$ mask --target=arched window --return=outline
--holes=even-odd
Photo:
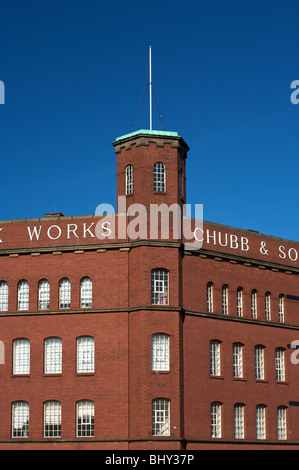
[[[64,278],[60,280],[59,287],[59,308],[62,309],[68,309],[70,308],[71,298],[71,284],[69,279],[68,278]]]
[[[12,438],[25,438],[29,437],[29,403],[24,401],[17,401],[12,404]]]
[[[157,436],[170,436],[170,400],[163,398],[157,398],[152,401],[152,435]]]
[[[94,373],[94,338],[90,336],[83,336],[78,338],[77,339],[77,373]]]
[[[61,338],[57,337],[53,337],[45,339],[45,371],[44,369],[45,374],[60,374],[62,371],[62,342]]]
[[[211,419],[211,437],[214,438],[221,438],[222,429],[221,418],[221,403],[217,402],[212,402],[214,403],[211,403],[210,411]]]
[[[20,311],[24,311],[29,309],[29,285],[27,281],[23,280],[19,282],[18,287],[18,310]]]
[[[242,287],[238,287],[237,292],[237,316],[242,317],[243,315],[243,291]]]
[[[279,322],[284,322],[284,296],[285,295],[281,294],[279,296]]]
[[[221,344],[219,340],[211,340],[210,343],[210,374],[213,376],[220,376],[220,370],[221,372],[220,366],[221,362],[220,361],[220,344]]]
[[[265,319],[270,321],[271,319],[271,296],[270,292],[267,292],[265,295]]]
[[[134,170],[132,165],[130,164],[126,167],[125,172],[125,185],[126,195],[131,194],[133,193],[134,189]]]
[[[7,311],[8,309],[8,283],[5,281],[1,281],[0,284],[0,311]]]
[[[165,165],[161,162],[156,162],[154,166],[154,191],[161,192],[165,192],[166,190],[166,176]]]
[[[151,273],[151,303],[154,305],[168,305],[169,301],[169,271],[162,269],[153,269]]]
[[[82,400],[77,402],[76,417],[76,437],[94,437],[94,402],[90,400]]]
[[[228,287],[227,285],[223,285],[222,290],[222,313],[226,315],[228,314]]]
[[[233,343],[233,376],[239,378],[243,377],[243,345],[240,343]]]
[[[251,317],[255,319],[257,318],[257,294],[256,290],[252,290],[251,295]]]
[[[275,360],[276,376],[276,380],[279,381],[285,381],[285,350],[282,348],[276,348],[275,351]]]
[[[245,408],[244,404],[240,403],[236,403],[234,406],[234,423],[235,439],[243,439],[244,437],[244,428],[245,430],[244,421],[244,408]]]
[[[81,279],[80,288],[81,293],[80,294],[80,304],[81,308],[91,308],[92,306],[92,282],[91,278],[87,277],[83,277],[85,278]]]
[[[259,439],[266,439],[266,406],[261,404],[256,406],[256,438]]]
[[[210,281],[207,285],[207,312],[212,313],[213,311],[213,283],[211,282]]]
[[[61,402],[53,400],[52,401],[48,401],[44,403],[44,437],[54,438],[61,437]]]
[[[264,380],[265,379],[264,370],[264,346],[260,345],[256,345],[255,348],[255,378],[260,380]]]
[[[287,438],[287,429],[286,416],[286,412],[287,408],[284,406],[280,406],[278,407],[277,408],[277,426],[278,440],[286,440]]]
[[[169,370],[169,335],[160,333],[158,334],[152,334],[152,370],[158,371],[161,370]]]
[[[44,279],[43,280],[39,281],[38,290],[38,306],[39,310],[45,310],[49,309],[50,297],[50,285],[48,280]]]

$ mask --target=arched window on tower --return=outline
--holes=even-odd
[[[165,192],[166,190],[166,176],[165,165],[161,162],[156,162],[154,166],[154,191],[161,192]]]
[[[131,194],[133,193],[134,189],[134,170],[132,165],[130,164],[126,167],[125,174],[125,183],[126,195]]]

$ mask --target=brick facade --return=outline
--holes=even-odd
[[[207,222],[196,232],[203,245],[200,249],[192,249],[185,238],[176,239],[171,232],[169,239],[161,238],[119,236],[117,217],[115,238],[97,236],[103,229],[103,216],[69,217],[51,215],[38,219],[0,221],[0,284],[6,281],[8,288],[8,304],[6,309],[0,289],[0,339],[4,354],[0,370],[0,449],[178,449],[299,449],[299,433],[297,426],[299,409],[291,403],[298,400],[298,366],[290,357],[296,353],[287,346],[299,338],[297,313],[299,304],[293,296],[299,295],[299,243]],[[126,191],[126,168],[130,163],[134,170],[134,191],[126,195],[127,205],[143,204],[149,216],[151,203],[183,206],[186,201],[186,161],[188,146],[177,133],[141,131],[117,139],[114,143],[117,161],[117,196],[124,196]],[[83,337],[94,338],[94,371],[85,373],[77,372],[77,339]],[[152,337],[155,333],[169,337],[169,366],[164,370],[154,370],[152,364]],[[50,374],[45,372],[45,342],[46,338],[60,338],[62,346],[62,371]],[[90,436],[77,436],[77,403],[85,399],[94,404],[94,430]],[[61,411],[61,428],[57,437],[44,437],[44,404],[50,401],[59,402]],[[20,338],[30,339],[30,373],[15,373],[13,341]],[[157,399],[168,400],[170,424],[162,413],[157,413],[156,421],[165,419],[169,431],[163,435],[153,435],[152,402]],[[16,421],[13,405],[20,402],[29,404],[29,430],[26,436],[13,436]],[[168,271],[167,301],[153,302],[153,281],[158,294],[162,284],[153,280],[152,269]],[[153,191],[153,166],[157,161],[165,164],[166,178],[165,191]],[[68,278],[71,286],[70,308],[59,308],[59,281]],[[81,279],[87,276],[92,280],[92,307],[81,307]],[[29,281],[29,310],[18,310],[18,285],[21,280]],[[210,374],[210,341],[218,341],[220,348],[220,373]],[[47,278],[50,288],[49,309],[39,310],[39,281]],[[235,343],[242,346],[242,375],[237,378],[233,371],[233,347]],[[256,438],[256,405],[265,406],[264,438]],[[222,410],[218,419],[219,437],[211,437],[211,403],[217,403]],[[241,403],[244,412],[242,424],[244,434],[240,439],[235,436],[234,407]],[[256,361],[254,348],[258,345],[263,347],[264,376],[260,380],[255,377]],[[283,406],[285,437],[278,439],[277,410]],[[283,351],[283,380],[277,379],[276,349]],[[213,310],[207,311],[207,283],[212,284]],[[270,292],[270,319],[265,317],[265,295]],[[242,312],[237,308],[237,292],[242,287]],[[256,291],[256,318],[252,313],[252,290]],[[226,313],[223,313],[223,285],[227,286]],[[283,316],[278,307],[283,294]]]

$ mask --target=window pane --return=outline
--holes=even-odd
[[[71,296],[71,287],[70,280],[66,278],[60,281],[59,292],[59,304],[61,309],[65,309],[70,308]]]
[[[237,439],[243,439],[244,437],[244,405],[240,404],[236,404],[235,406],[234,404],[234,418],[235,438]]]
[[[212,403],[211,404],[211,437],[214,438],[221,438],[221,404],[216,402]]]
[[[164,270],[154,269],[156,270],[152,270],[151,284],[151,298],[152,304],[157,305],[168,305],[168,289],[169,275],[168,271]]]
[[[164,334],[153,334],[152,337],[152,370],[169,370],[169,336]]]
[[[159,162],[157,162],[154,166],[154,191],[165,192],[166,188],[166,182],[165,167],[163,163]]]
[[[40,310],[44,310],[49,309],[50,295],[50,285],[48,280],[44,279],[39,282],[39,308]]]
[[[224,285],[222,288],[222,313],[226,315],[227,313],[228,315],[228,289],[227,285]]]
[[[213,285],[211,282],[207,284],[207,312],[211,313],[212,311],[213,313]]]
[[[20,338],[20,339],[14,340],[13,345],[13,374],[30,374],[30,343],[29,339]]]
[[[90,373],[94,372],[94,338],[86,336],[87,337],[81,337],[77,339],[77,373]]]
[[[81,308],[91,308],[92,306],[92,280],[88,277],[86,277],[81,280]]]
[[[257,439],[265,439],[266,437],[266,424],[265,419],[266,421],[265,410],[265,406],[263,405],[258,405],[256,408],[256,433]]]
[[[277,426],[278,438],[279,440],[283,440],[287,439],[287,435],[286,416],[286,407],[282,406],[277,408]]]
[[[236,377],[243,377],[243,360],[242,345],[238,343],[234,343],[233,346],[233,376]]]
[[[255,378],[258,379],[264,380],[264,347],[260,345],[256,345],[258,346],[255,346]]]
[[[27,281],[25,279],[18,284],[18,310],[28,310],[29,308],[29,285]]]
[[[49,338],[45,340],[45,373],[47,374],[62,373],[62,342],[61,338],[52,337],[54,338]]]
[[[61,437],[61,403],[57,401],[49,401],[44,404],[44,437]]]
[[[93,401],[83,400],[77,403],[77,437],[94,437],[94,405]]]
[[[276,348],[275,352],[276,358],[276,380],[279,381],[284,381],[285,379],[285,367],[284,350],[281,348]]]
[[[170,435],[170,400],[161,398],[160,399],[156,399],[152,401],[152,434],[155,436],[166,436]]]
[[[12,437],[19,437],[25,438],[29,437],[29,403],[22,401],[17,402],[13,403],[12,410]]]
[[[128,165],[126,168],[126,174],[125,172],[126,180],[126,194],[130,194],[133,193],[134,187],[134,172],[133,167],[132,165]]]
[[[0,284],[0,311],[7,311],[8,309],[8,285],[6,281],[1,281]]]

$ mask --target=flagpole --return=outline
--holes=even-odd
[[[152,130],[152,79],[151,62],[151,46],[149,46],[149,97],[150,103],[149,101],[150,113],[150,130]]]

